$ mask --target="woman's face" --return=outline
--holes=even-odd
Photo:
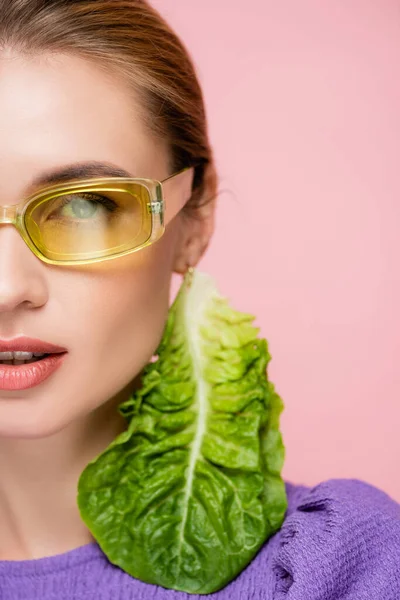
[[[169,305],[170,280],[181,244],[181,219],[179,215],[169,226],[159,242],[136,253],[94,265],[56,266],[43,263],[30,251],[13,225],[0,225],[0,338],[9,339],[24,335],[65,347],[68,351],[63,364],[52,376],[36,387],[14,392],[0,390],[0,437],[40,438],[50,435],[95,411],[115,406],[129,396],[135,378],[151,358],[162,336]],[[124,169],[134,176],[162,179],[168,175],[168,155],[164,145],[149,135],[142,124],[139,107],[121,81],[109,78],[93,65],[75,57],[63,56],[24,58],[14,53],[0,58],[0,206],[19,203],[31,191],[30,182],[48,172],[76,163],[98,161]]]

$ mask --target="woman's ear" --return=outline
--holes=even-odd
[[[189,265],[195,267],[205,252],[209,244],[215,228],[215,217],[216,199],[212,198],[201,206],[197,208],[193,208],[191,213],[186,213],[183,209],[176,218],[180,220],[179,226],[180,230],[177,240],[176,250],[173,268],[176,273],[185,274]]]

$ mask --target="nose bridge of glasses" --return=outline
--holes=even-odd
[[[0,224],[7,223],[15,223],[16,221],[18,205],[10,205],[8,206],[0,206]]]

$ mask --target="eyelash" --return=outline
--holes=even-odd
[[[84,199],[95,202],[105,207],[109,212],[114,213],[118,210],[118,208],[114,201],[104,196],[88,193],[84,193],[78,196]],[[62,206],[70,204],[72,200],[68,200],[68,196],[62,199]]]

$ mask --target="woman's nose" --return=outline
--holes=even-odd
[[[13,224],[9,223],[0,223],[0,325],[2,313],[13,311],[23,303],[28,303],[34,306],[39,306],[45,301],[46,293],[45,279],[43,275],[42,263],[32,252],[28,247]]]

